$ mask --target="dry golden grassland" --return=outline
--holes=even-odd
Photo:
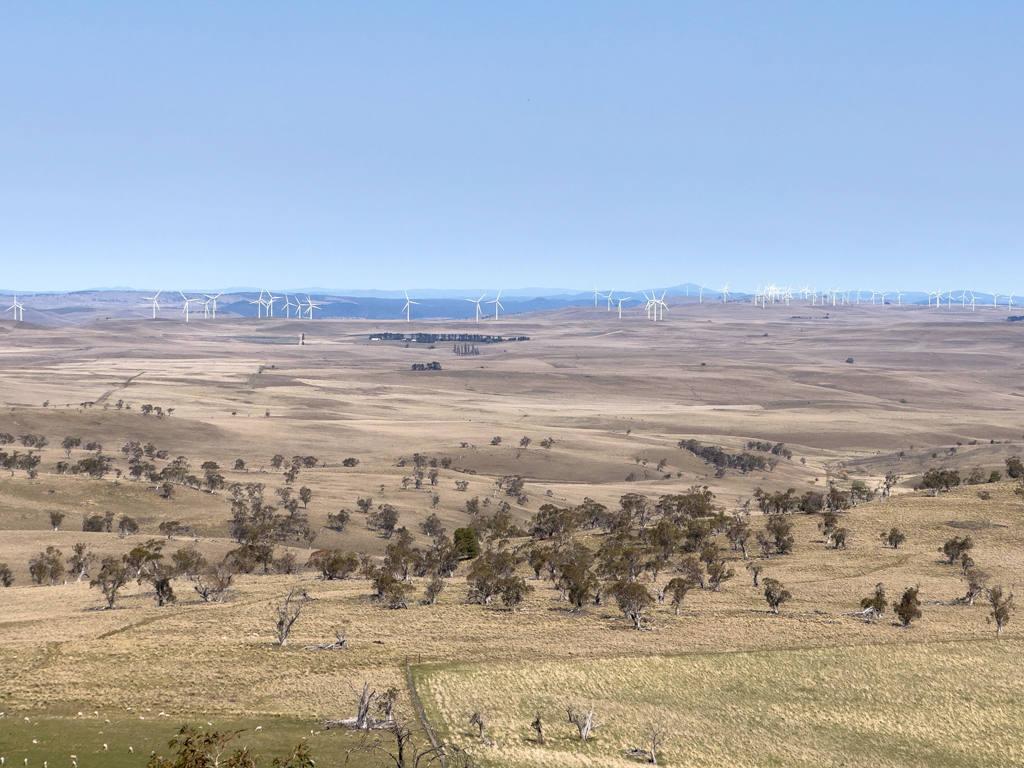
[[[1019,704],[1024,678],[1024,645],[1020,640],[990,640],[647,657],[425,666],[417,670],[417,688],[438,735],[470,747],[486,766],[636,766],[638,759],[623,755],[624,750],[646,746],[649,723],[659,724],[673,733],[658,757],[659,764],[697,766],[966,766],[1016,766],[1024,757],[1020,736],[1024,723]],[[594,707],[601,726],[585,744],[565,718],[565,706]],[[468,725],[466,712],[484,713],[487,736],[497,747],[480,746],[475,729]],[[539,712],[545,727],[545,746],[538,746],[531,723]]]
[[[583,310],[501,320],[487,332],[531,336],[531,341],[483,346],[477,358],[367,339],[369,331],[480,332],[474,323],[304,322],[308,346],[264,343],[296,335],[288,322],[97,322],[81,328],[0,327],[0,432],[47,435],[39,477],[0,476],[0,561],[11,564],[16,585],[0,592],[0,709],[74,730],[77,711],[116,713],[165,741],[183,720],[257,724],[271,717],[316,731],[320,719],[353,715],[356,686],[404,687],[404,663],[507,664],[509,669],[573,669],[629,669],[631,658],[817,648],[826,675],[829,654],[844,654],[868,676],[874,645],[909,654],[919,644],[994,638],[984,607],[955,604],[965,590],[956,569],[940,562],[939,548],[951,535],[972,535],[975,559],[995,584],[1016,585],[1024,561],[1023,506],[1008,482],[960,489],[935,497],[909,492],[907,485],[929,466],[1001,468],[1005,457],[1023,452],[1018,330],[1004,323],[949,320],[911,311],[880,315],[849,308],[797,318],[736,307],[676,307],[671,323],[654,325]],[[861,478],[871,487],[890,469],[906,478],[895,497],[858,506],[842,519],[852,533],[847,550],[826,550],[815,517],[795,516],[795,554],[765,561],[763,575],[781,579],[795,597],[772,617],[737,553],[729,553],[736,575],[719,593],[691,591],[678,618],[666,604],[651,611],[649,631],[637,632],[607,603],[572,616],[545,580],[516,613],[467,604],[462,567],[435,605],[388,612],[372,601],[367,581],[321,582],[312,574],[237,577],[223,604],[202,604],[186,581],[177,580],[178,604],[157,609],[151,587],[130,585],[115,611],[101,611],[102,596],[84,584],[31,586],[27,561],[49,544],[68,552],[80,540],[98,555],[118,555],[156,535],[159,522],[175,519],[194,528],[198,550],[213,561],[235,545],[227,537],[228,495],[180,488],[166,501],[150,483],[53,475],[65,434],[101,442],[124,471],[120,446],[133,439],[188,458],[193,467],[217,460],[229,481],[266,483],[268,497],[285,481],[269,466],[272,455],[316,455],[326,466],[302,470],[296,483],[314,491],[307,513],[314,528],[361,496],[395,505],[422,546],[418,525],[433,510],[449,530],[468,524],[467,498],[496,501],[494,479],[515,473],[526,478],[527,503],[513,505],[514,520],[522,526],[544,501],[571,506],[588,496],[611,506],[627,491],[656,497],[707,483],[727,512],[739,509],[755,488],[809,490]],[[690,437],[737,452],[750,439],[786,442],[795,454],[769,474],[721,476],[675,443]],[[908,630],[846,617],[879,581],[891,595],[920,583],[925,616]],[[299,584],[312,596],[285,649],[274,645],[270,604]],[[315,545],[380,554],[386,544],[355,514],[344,534],[323,529]],[[411,468],[396,466],[415,452],[453,460],[436,487],[401,489]],[[82,517],[106,511],[134,516],[143,530],[135,537],[80,532]],[[772,764],[732,748],[717,762],[680,736],[668,752],[673,763]],[[528,732],[511,697],[500,754],[520,763],[536,750],[515,740]],[[610,724],[599,732],[597,764],[610,764],[634,734]],[[23,721],[0,719],[0,751],[37,748],[24,743]],[[964,644],[993,659],[1018,645],[1022,627],[1013,620],[1000,645]],[[792,740],[792,765],[822,754],[803,724]],[[302,645],[332,639],[335,626],[347,628],[350,646],[343,652],[309,652]],[[314,754],[337,761],[348,741],[313,735]],[[437,712],[461,740],[460,703],[449,697]],[[896,525],[909,537],[899,551],[883,547],[877,534]],[[922,680],[937,668],[925,654],[903,658]],[[173,417],[158,419],[138,412],[143,402],[176,408]],[[964,677],[964,696],[984,697],[985,679]],[[682,656],[698,666],[754,656]],[[411,372],[410,364],[441,360],[442,372]],[[49,509],[67,514],[60,532],[49,531]],[[919,740],[904,765],[935,753]],[[801,691],[790,686],[771,701],[780,709]],[[722,691],[744,718],[742,690]],[[194,542],[191,536],[166,542],[167,552]],[[879,709],[879,734],[896,725]],[[780,740],[774,764],[789,764]],[[246,460],[248,472],[231,471],[236,458]],[[498,665],[493,696],[505,688]],[[113,409],[118,398],[134,405],[131,411]],[[302,564],[309,551],[289,543]],[[168,714],[155,726],[146,710]],[[454,671],[444,684],[462,691]]]

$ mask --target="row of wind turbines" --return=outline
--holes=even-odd
[[[258,318],[267,317],[274,317],[275,302],[285,299],[281,308],[285,310],[287,318],[292,318],[291,312],[293,308],[296,312],[295,319],[302,319],[304,313],[306,318],[313,319],[313,312],[320,308],[320,304],[313,302],[308,295],[304,303],[298,296],[289,297],[289,295],[275,296],[269,291],[261,290],[260,296],[255,300],[248,303],[258,305]],[[185,323],[189,322],[190,314],[190,304],[203,304],[203,317],[216,319],[217,309],[217,300],[223,293],[214,295],[204,294],[200,297],[189,298],[184,293],[179,291],[183,301],[182,312],[185,316]],[[156,319],[157,313],[161,308],[159,297],[164,291],[159,291],[152,297],[145,297],[144,301],[149,303],[152,308],[152,318]]]
[[[791,302],[799,298],[813,305],[833,306],[869,304],[883,306],[894,303],[886,299],[894,295],[896,306],[902,306],[902,300],[907,294],[900,291],[886,292],[871,290],[846,291],[832,288],[821,290],[807,286],[802,288],[768,284],[758,286],[752,298],[754,304],[766,309],[769,303],[790,306]],[[280,301],[279,310],[284,310],[287,319],[312,319],[321,306],[307,295],[304,301],[297,295],[284,294],[277,296],[266,290],[262,290],[259,297],[249,303],[257,306],[258,318],[272,318]],[[952,308],[958,304],[960,308],[975,311],[977,306],[987,306],[987,296],[992,296],[992,308],[999,309],[999,299],[1005,299],[1008,312],[1013,310],[1015,294],[978,294],[966,289],[957,294],[953,291],[927,291],[928,307]],[[185,316],[185,323],[189,322],[193,304],[202,304],[203,317],[217,319],[217,300],[225,294],[203,294],[199,297],[188,297],[179,290],[183,302],[181,311]],[[655,322],[663,321],[668,307],[665,301],[667,289],[658,297],[653,289],[649,295],[643,290],[647,318]],[[609,312],[617,305],[619,319],[622,319],[623,302],[634,299],[628,295],[615,296],[613,290],[603,294],[594,286],[594,308],[604,299]],[[499,299],[503,291],[499,290],[494,300],[484,301],[486,293],[475,299],[465,299],[475,305],[475,319],[477,323],[490,314],[484,312],[482,304],[494,305],[494,318],[498,319],[500,310],[505,310]],[[12,312],[16,321],[24,321],[24,306],[15,294],[13,304],[4,312]],[[153,320],[162,307],[158,299],[164,291],[158,291],[155,296],[143,298],[151,308]],[[404,293],[406,301],[402,309],[407,322],[411,322],[411,307],[421,304],[410,298],[407,289]],[[729,301],[729,283],[716,290],[723,304]],[[704,284],[698,288],[698,303],[703,303]]]
[[[780,286],[769,284],[763,287],[758,286],[754,295],[754,305],[760,303],[763,309],[769,303],[783,303],[787,306],[798,296],[805,300],[809,299],[812,305],[861,305],[862,294],[870,294],[863,297],[865,305],[870,298],[871,305],[879,304],[885,307],[888,296],[895,296],[895,306],[902,306],[902,300],[907,294],[898,290],[893,292],[871,291],[844,291],[840,289],[827,289],[820,292],[807,286],[795,290],[790,286]],[[943,300],[947,301],[947,308],[953,307],[954,301],[958,301],[964,310],[969,306],[971,310],[975,311],[978,300],[989,294],[977,295],[968,290],[963,290],[958,297],[953,291],[927,292],[929,308],[933,305],[940,309]],[[1007,299],[1007,310],[1012,311],[1014,294],[1005,295],[992,293],[992,308],[999,308],[999,298]]]

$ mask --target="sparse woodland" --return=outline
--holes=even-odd
[[[132,728],[152,728],[148,749],[131,744],[140,766],[155,749],[154,766],[189,765],[181,755],[201,743],[225,760],[272,759],[295,766],[348,754],[352,765],[422,764],[443,754],[449,765],[571,764],[574,755],[611,765],[687,763],[692,733],[718,733],[710,715],[731,712],[755,734],[740,693],[704,699],[700,714],[672,691],[702,689],[701,675],[724,674],[736,691],[755,690],[784,706],[806,681],[794,648],[813,648],[808,668],[837,702],[844,680],[828,659],[846,658],[849,681],[882,675],[901,680],[916,648],[944,648],[950,659],[979,669],[967,695],[997,731],[1012,732],[1012,718],[972,692],[999,669],[1016,669],[1021,632],[1014,597],[1023,549],[1024,474],[1019,443],[974,438],[865,456],[817,452],[798,442],[749,436],[716,439],[699,430],[639,438],[640,424],[616,427],[613,459],[582,435],[552,426],[465,426],[439,440],[412,434],[378,448],[371,438],[317,442],[263,434],[289,418],[287,400],[195,418],[193,407],[170,398],[109,398],[65,407],[22,408],[0,415],[0,599],[10,621],[0,640],[19,652],[4,654],[0,670],[11,682],[4,713],[62,712],[76,729],[95,719],[141,718]],[[265,746],[245,727],[252,712],[298,718]],[[216,431],[203,431],[204,419],[260,437],[235,444]],[[660,710],[645,703],[644,690],[657,690],[669,705]],[[263,366],[247,382],[274,381],[280,370]],[[212,726],[177,730],[205,711]],[[4,736],[16,720],[0,718],[0,755]],[[748,747],[736,743],[724,752],[732,761]]]

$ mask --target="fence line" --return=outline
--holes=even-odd
[[[437,738],[435,733],[428,720],[423,706],[418,693],[408,660],[406,660],[405,666],[406,674],[410,692],[414,707],[432,745],[436,749],[440,747],[440,743]],[[440,763],[443,768],[447,768],[447,762],[443,753],[440,753]]]

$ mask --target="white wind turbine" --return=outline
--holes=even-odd
[[[250,304],[256,304],[258,307],[258,318],[262,318],[262,311],[265,305],[264,296],[265,291],[261,289],[261,292],[257,300],[253,301],[249,301]]]
[[[481,303],[487,294],[485,292],[478,300],[467,299],[468,302],[475,304],[475,308],[476,322],[480,322],[482,315]]]
[[[151,302],[152,306],[152,319],[156,319],[156,313],[160,308],[158,301],[158,297],[163,292],[159,290],[156,295],[152,297],[144,297],[144,301]]]
[[[623,318],[622,317],[622,305],[623,301],[628,300],[632,298],[633,297],[629,296],[625,297],[619,297],[617,301],[618,301],[618,307],[619,319]]]
[[[598,305],[598,298],[602,296],[604,296],[598,292],[596,284],[595,283],[594,298],[594,307],[596,308]]]
[[[18,302],[17,296],[15,296],[13,302],[12,306],[5,311],[13,311],[15,321],[19,320],[23,321],[23,314],[24,308],[22,304]]]
[[[906,295],[906,294],[899,291],[896,292],[897,298],[897,305],[901,307],[901,301],[902,297]]]
[[[195,302],[201,302],[201,299],[197,298],[188,299],[183,293],[179,291],[180,294],[184,300],[184,303],[182,311],[186,316],[185,321],[187,324],[189,321],[189,307],[190,303]]]
[[[495,306],[495,319],[498,320],[498,312],[499,308],[504,309],[503,305],[500,304],[500,298],[501,290],[499,290],[495,300],[489,301],[485,303],[496,305]]]
[[[993,293],[993,307],[997,309],[997,300],[999,296],[998,294]]]
[[[407,322],[411,322],[411,305],[418,305],[419,303],[411,300],[408,295],[407,291],[408,290],[404,291],[406,299],[406,303],[403,309],[407,316]]]
[[[1012,312],[1013,303],[1012,299],[1015,294],[1011,293],[1008,298],[1008,312]]]
[[[728,283],[726,283],[720,290],[723,296],[723,303],[727,303],[729,293],[728,290]]]
[[[653,301],[652,297],[648,297],[645,291],[642,291],[643,295],[646,301],[645,308],[647,313],[648,319],[651,319],[651,309]],[[653,296],[653,290],[652,293]]]
[[[661,299],[655,299],[655,304],[654,308],[656,320],[659,313],[659,309],[660,307],[661,315],[660,319],[664,321],[664,313],[667,309],[667,305],[664,300],[667,293],[667,288],[663,293]]]
[[[607,311],[611,312],[610,311],[613,301],[613,291],[611,291],[606,295],[607,301]]]
[[[216,319],[217,303],[217,299],[224,293],[220,293],[216,295],[212,295],[204,294],[208,300],[204,304],[204,317],[208,317],[211,311],[211,303],[212,305],[212,315],[213,319]]]
[[[267,299],[265,305],[268,310],[268,317],[273,317],[274,301],[278,300],[282,297],[274,296],[268,290],[267,295]]]
[[[305,311],[309,319],[313,319],[313,311],[320,308],[319,304],[312,301],[310,297],[307,294],[306,301],[306,307]],[[300,305],[299,311],[301,316],[302,309]]]
[[[702,303],[702,299],[703,291],[705,288],[707,284],[703,284],[700,288],[699,297],[699,303]]]
[[[301,319],[302,313],[302,305],[300,300],[296,297],[296,303],[292,303],[288,294],[284,294],[285,302],[284,307],[286,310],[286,319],[290,319],[290,309],[293,308],[297,309],[297,318]]]

